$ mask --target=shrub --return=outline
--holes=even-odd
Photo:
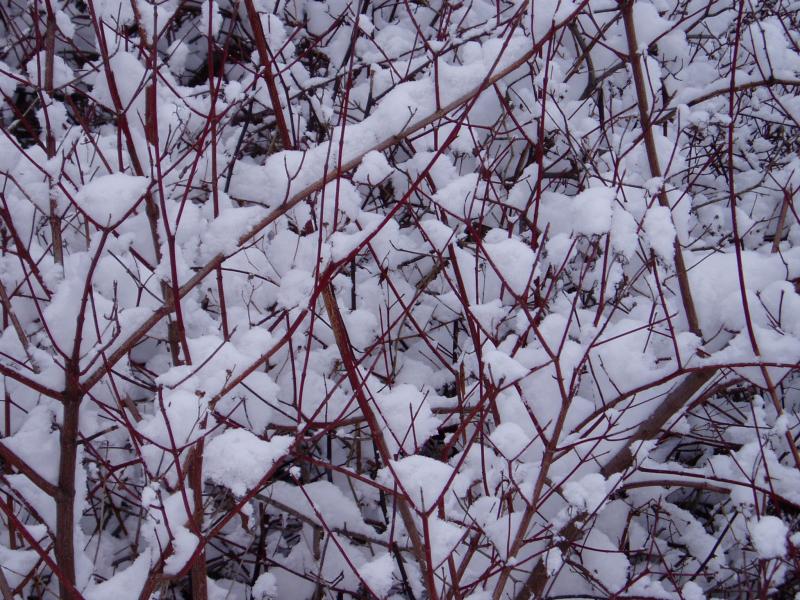
[[[528,2],[241,0],[7,0],[1,3],[0,286],[2,304],[0,446],[0,592],[3,598],[377,598],[441,599],[793,597],[798,586],[800,279],[800,226],[797,213],[800,58],[798,5],[790,2],[539,0]]]

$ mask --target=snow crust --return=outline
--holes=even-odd
[[[277,436],[268,441],[262,440],[250,432],[243,429],[236,429],[226,431],[212,439],[207,446],[207,456],[204,468],[205,475],[210,481],[229,488],[236,496],[242,496],[259,482],[271,467],[286,454],[294,441],[291,436]]]

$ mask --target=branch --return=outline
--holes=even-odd
[[[623,472],[632,465],[634,457],[629,447],[636,442],[652,439],[667,422],[682,410],[695,394],[705,386],[717,370],[708,369],[692,373],[672,390],[658,407],[637,429],[624,445],[599,471],[606,478]],[[548,582],[547,570],[544,563],[540,558],[514,600],[527,600],[541,597]],[[582,515],[574,517],[557,532],[558,546],[564,552],[582,536],[583,528],[580,522]]]
[[[335,170],[326,171],[324,175],[290,197],[282,204],[260,220],[248,231],[239,237],[233,254],[257,237],[262,231],[311,195],[321,190],[330,182],[358,166],[365,155],[371,152],[383,152],[478,97],[481,93],[531,60],[555,34],[562,27],[578,14],[589,1],[583,0],[560,24],[554,24],[548,32],[527,51],[507,66],[495,72],[491,71],[478,86],[425,117],[406,126],[403,130],[364,150]],[[162,319],[174,310],[174,303],[183,298],[227,259],[228,255],[219,253],[197,270],[196,274],[178,289],[177,297],[165,303],[158,309],[105,359],[103,364],[83,380],[81,387],[84,392],[92,388],[120,360]]]

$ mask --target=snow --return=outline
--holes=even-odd
[[[459,526],[451,522],[434,517],[427,518],[428,540],[431,556],[431,563],[434,568],[438,568],[453,552],[457,545],[466,534],[466,530]]]
[[[486,234],[484,249],[488,258],[491,260],[493,268],[515,295],[524,295],[531,280],[537,276],[538,270],[534,267],[536,259],[535,253],[529,246],[516,239],[508,238],[503,231],[495,230]]]
[[[294,441],[293,436],[275,436],[269,441],[264,441],[245,429],[235,429],[226,431],[209,441],[205,450],[204,472],[207,479],[217,484],[227,487],[237,496],[243,496],[260,482],[269,469],[288,452]]]
[[[735,254],[731,252],[685,252],[689,279],[701,326],[704,333],[713,335],[721,327],[726,325],[738,331],[741,322],[728,324],[725,317],[729,314],[741,315],[741,296],[738,279],[735,275],[737,271]],[[797,265],[797,254],[791,251],[782,258],[776,254],[765,254],[752,251],[742,251],[742,258],[747,289],[757,292],[776,282],[784,281],[792,276],[786,265]]]
[[[692,581],[687,581],[683,586],[681,590],[681,594],[685,600],[705,600],[706,596],[702,588],[696,583]]]
[[[630,258],[635,252],[637,248],[638,236],[636,221],[630,213],[619,206],[614,205],[613,211],[611,232],[611,241],[614,248],[623,254],[626,258]]]
[[[453,473],[453,468],[446,464],[425,456],[415,455],[391,461],[391,468],[385,467],[379,473],[379,480],[385,485],[392,485],[396,480],[408,495],[417,509],[424,512],[433,508],[447,488],[448,483]]]
[[[792,545],[796,547],[800,547],[800,532],[794,532],[789,538],[790,541]]]
[[[364,184],[375,185],[381,182],[389,176],[393,170],[382,153],[375,151],[370,151],[365,154],[354,174],[354,180]],[[359,23],[366,17],[363,14],[359,16]]]
[[[173,441],[179,448],[198,439],[204,433],[199,426],[206,409],[206,403],[193,392],[183,389],[170,392],[163,396],[164,414],[157,414],[150,418],[145,418],[138,426],[139,433],[147,440],[162,447],[171,447]]]
[[[495,428],[490,437],[491,441],[504,457],[510,460],[514,459],[522,453],[530,443],[530,439],[523,429],[517,423],[511,422],[504,422]]]
[[[210,223],[202,238],[204,257],[210,258],[219,253],[228,254],[237,249],[238,239],[252,228],[253,224],[257,222],[266,215],[266,210],[260,207],[250,206],[251,207],[230,208],[222,213]]]
[[[111,578],[92,587],[85,593],[87,600],[102,600],[112,597],[121,600],[135,600],[139,598],[142,589],[151,565],[150,553],[146,551],[137,557],[133,563],[116,573]]]
[[[496,299],[484,304],[471,304],[469,307],[469,312],[472,316],[480,325],[485,331],[495,331],[502,319],[508,315],[508,309],[504,307],[499,299]]]
[[[367,35],[371,35],[375,28],[371,20],[368,16],[364,14],[360,14],[357,20],[359,28]]]
[[[610,230],[612,213],[611,204],[615,196],[615,192],[612,188],[600,187],[594,187],[577,195],[572,201],[572,211],[571,218],[575,232],[588,235],[605,233]]]
[[[590,473],[579,480],[566,482],[563,487],[563,493],[568,502],[582,512],[594,513],[607,500],[609,491],[607,483],[604,477],[598,473]]]
[[[0,60],[0,92],[6,96],[12,96],[17,86],[17,80],[8,74],[14,71],[4,62]]]
[[[110,66],[112,74],[124,74],[124,77],[114,77],[114,83],[117,89],[122,107],[133,111],[138,116],[144,117],[144,97],[141,86],[145,76],[145,70],[137,58],[131,52],[118,51],[110,59]],[[109,81],[105,72],[99,72],[93,90],[93,96],[101,104],[113,110],[114,104],[110,89]]]
[[[707,532],[703,526],[690,512],[670,503],[665,503],[665,507],[676,526],[678,531],[678,539],[687,546],[691,555],[699,561],[705,561],[710,572],[720,572],[722,568],[726,566],[727,562],[725,554],[718,546],[716,536]]]
[[[6,447],[27,464],[35,465],[34,471],[54,486],[58,479],[58,468],[59,442],[58,433],[54,429],[54,424],[58,421],[55,412],[45,405],[34,407],[20,429],[13,435],[0,439],[0,444]]]
[[[0,567],[9,585],[13,588],[17,587],[22,581],[26,573],[38,563],[39,557],[37,553],[32,550],[10,549],[0,543]]]
[[[375,403],[379,417],[385,425],[384,438],[391,454],[395,454],[401,449],[407,454],[413,454],[436,432],[441,420],[434,416],[426,395],[414,386],[409,384],[403,384],[381,392],[375,395]]]
[[[561,568],[563,564],[563,556],[561,552],[558,548],[552,548],[546,553],[545,564],[549,576],[555,575]]]
[[[169,45],[168,54],[169,56],[168,63],[170,70],[174,73],[180,73],[185,69],[186,61],[190,51],[188,46],[182,40],[176,40]]]
[[[440,252],[444,251],[449,243],[453,242],[456,238],[452,229],[440,221],[432,219],[426,219],[421,222],[420,226],[431,246],[436,250]]]
[[[315,278],[310,272],[300,269],[291,269],[285,273],[281,279],[280,288],[276,298],[281,305],[287,308],[292,308],[296,306],[306,306],[311,293],[315,286]]]
[[[748,525],[751,540],[756,551],[761,559],[781,558],[787,554],[787,536],[789,532],[789,528],[779,517],[767,515],[751,520]]]
[[[622,589],[628,577],[629,562],[625,556],[608,537],[597,528],[592,528],[585,540],[582,555],[583,566],[589,570],[605,587],[608,591],[613,593]]]
[[[345,530],[375,536],[374,530],[365,523],[358,507],[353,500],[332,483],[325,481],[316,481],[305,484],[301,487],[278,481],[269,486],[263,493],[273,501],[292,508],[308,519],[322,524],[331,529]]]
[[[193,555],[200,541],[198,537],[186,527],[190,519],[187,509],[192,506],[193,494],[191,490],[179,491],[168,495],[163,492],[157,484],[152,484],[142,489],[141,504],[147,515],[142,528],[143,539],[149,548],[157,553],[168,547],[172,550],[165,559],[164,569],[166,573],[174,574],[180,571]]]
[[[172,552],[164,563],[164,572],[167,574],[177,574],[192,557],[200,542],[199,537],[184,526],[178,526],[173,529],[172,548]]]
[[[74,78],[74,74],[72,70],[66,63],[62,57],[55,55],[53,57],[53,88],[55,89],[63,87],[71,83]],[[46,64],[46,53],[43,49],[33,58],[28,62],[26,68],[29,79],[33,82],[43,85],[45,76]]]
[[[374,314],[366,310],[356,309],[356,310],[344,312],[342,316],[346,326],[350,342],[356,349],[365,349],[376,337],[379,325]]]
[[[480,209],[480,203],[475,202],[474,199],[478,182],[478,175],[475,173],[471,173],[462,176],[452,181],[434,195],[434,201],[444,210],[448,213],[460,219],[469,220],[478,216]]]
[[[672,222],[671,212],[667,207],[659,206],[654,206],[647,211],[644,222],[644,229],[648,240],[652,249],[665,261],[672,261],[674,253],[673,247],[676,234],[675,228]]]
[[[648,46],[665,33],[671,29],[671,23],[659,15],[659,13],[655,6],[649,2],[643,1],[636,1],[633,6],[633,14],[639,51],[644,53]]]
[[[251,592],[254,600],[264,600],[277,598],[278,590],[276,577],[271,572],[264,572],[256,579]]]
[[[389,552],[385,552],[380,554],[375,558],[361,566],[359,570],[360,575],[373,595],[379,598],[383,598],[387,596],[393,584],[393,576],[395,568],[395,561]]]
[[[80,189],[75,198],[78,205],[91,219],[101,226],[114,226],[141,202],[149,186],[149,181],[146,177],[133,176],[121,173],[114,173],[96,178]]]
[[[742,331],[738,333],[731,339],[726,347],[710,356],[706,361],[713,364],[736,363],[745,364],[754,363],[754,366],[735,366],[735,371],[743,377],[763,387],[768,387],[760,363],[774,363],[791,364],[800,361],[800,339],[782,333],[766,327],[753,326],[753,334],[759,349],[758,356],[754,351],[748,331]],[[779,383],[789,371],[787,367],[776,367],[766,366],[765,369],[771,380]]]
[[[548,192],[542,195],[539,218],[542,222],[542,226],[549,225],[552,236],[563,233],[568,234],[599,235],[607,232],[611,229],[613,212],[612,205],[616,195],[615,189],[596,185],[575,196],[570,197],[554,192]]]
[[[712,13],[670,0],[637,0],[632,8],[660,174],[653,177],[628,63],[626,31],[616,2],[540,0],[497,5],[488,0],[447,4],[419,2],[359,8],[346,0],[276,2],[255,0],[281,105],[274,107],[256,48],[225,44],[226,32],[252,31],[245,3],[197,0],[187,12],[175,1],[94,0],[94,21],[68,1],[45,11],[6,11],[3,32],[5,54],[0,70],[7,138],[0,146],[3,238],[0,361],[6,403],[0,414],[0,449],[12,456],[0,482],[0,494],[30,536],[15,535],[0,521],[0,569],[21,596],[58,596],[57,581],[29,541],[50,549],[57,523],[55,499],[43,490],[74,474],[76,585],[88,599],[138,597],[149,578],[163,598],[187,591],[177,575],[201,547],[208,553],[208,599],[314,597],[317,582],[346,597],[453,597],[451,557],[466,597],[517,596],[525,576],[537,568],[548,574],[545,595],[683,598],[741,594],[790,581],[800,534],[779,508],[800,503],[800,474],[786,441],[798,431],[800,338],[800,226],[795,218],[800,162],[792,150],[800,117],[796,82],[800,59],[791,23],[793,5],[744,5],[736,65],[730,65],[730,42],[738,12],[724,5]],[[354,390],[318,292],[324,284],[336,292],[362,390]],[[64,389],[81,397],[76,473],[60,473]],[[673,252],[682,250],[702,332],[689,332]],[[678,406],[669,403],[691,372],[711,379]],[[729,125],[734,127],[733,177],[717,168]],[[608,459],[629,449],[625,493],[615,493],[624,474],[608,472]],[[416,564],[410,527],[422,536],[432,564]],[[203,440],[201,491],[186,475]],[[522,58],[513,72],[487,83],[486,76]],[[248,568],[218,570],[221,535],[227,562]],[[670,435],[636,435],[648,421]],[[152,223],[143,203],[149,192],[159,213]],[[170,282],[180,287],[179,305],[164,296]],[[44,90],[47,66],[53,67],[55,95]],[[563,536],[569,523],[581,530],[575,542]],[[739,85],[730,115],[730,83]],[[515,569],[501,591],[504,566]],[[438,590],[426,590],[428,569]]]

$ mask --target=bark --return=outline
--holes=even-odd
[[[56,538],[54,546],[55,559],[63,576],[59,580],[60,599],[66,600],[73,597],[72,592],[75,587],[75,551],[74,547],[76,480],[77,456],[79,428],[79,414],[81,402],[78,381],[78,367],[74,363],[69,365],[67,375],[67,386],[64,394],[63,407],[63,420],[60,431],[60,448],[58,486],[55,497],[56,505]]]

